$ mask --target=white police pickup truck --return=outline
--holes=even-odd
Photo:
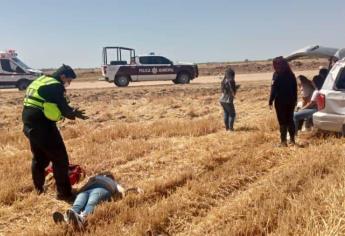
[[[32,69],[21,61],[17,56],[17,53],[13,50],[8,50],[5,52],[0,52],[0,88],[17,88],[20,90],[25,90],[30,83],[35,79],[41,75],[42,75],[42,71]]]
[[[144,81],[157,81],[170,80],[177,84],[186,84],[198,76],[198,69],[197,65],[190,63],[179,63],[175,64],[170,60],[165,57],[153,55],[137,56],[135,54],[135,50],[130,48],[120,47],[103,47],[103,59],[102,74],[106,81],[110,82],[114,82],[116,86],[123,87],[128,86],[129,82]],[[114,56],[117,60],[112,61],[107,58]],[[129,56],[129,62],[123,59],[126,55]]]

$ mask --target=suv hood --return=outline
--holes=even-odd
[[[288,61],[294,60],[298,58],[307,56],[310,57],[314,57],[329,58],[335,56],[336,56],[336,54],[339,50],[339,56],[343,55],[344,57],[345,51],[345,50],[341,51],[342,49],[326,47],[317,45],[313,45],[315,46],[308,46],[304,48],[298,50],[285,57]]]
[[[44,74],[43,73],[42,71],[34,69],[28,69],[28,72],[40,75]]]

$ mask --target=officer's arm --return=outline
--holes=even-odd
[[[278,75],[274,74],[272,80],[271,91],[269,100],[269,104],[270,106],[272,105],[274,100],[275,100],[277,91],[276,92],[277,88],[277,76]]]
[[[75,120],[75,109],[69,106],[65,96],[65,90],[63,86],[61,85],[60,85],[57,96],[56,95],[56,100],[55,102],[59,108],[63,116],[69,119]]]

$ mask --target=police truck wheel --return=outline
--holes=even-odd
[[[182,72],[182,73],[179,74],[176,80],[177,80],[177,83],[182,84],[186,84],[190,83],[190,75],[187,73]]]
[[[120,87],[124,87],[128,86],[128,85],[130,81],[129,77],[127,76],[119,76],[115,78],[114,82],[116,86]]]
[[[30,82],[31,81],[26,80],[20,80],[19,82],[18,80],[17,87],[20,91],[26,90],[25,89],[29,86]]]

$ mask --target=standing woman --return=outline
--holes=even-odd
[[[282,57],[276,57],[273,61],[274,74],[273,75],[269,105],[271,110],[273,102],[275,107],[278,120],[280,128],[281,140],[280,146],[287,147],[287,132],[289,132],[291,144],[295,144],[295,130],[293,118],[294,111],[297,101],[297,85],[296,78],[289,65],[287,61]]]
[[[222,95],[219,100],[219,101],[223,108],[224,112],[224,121],[226,130],[228,131],[228,130],[232,131],[235,129],[233,128],[236,115],[235,109],[233,101],[236,93],[235,72],[231,68],[227,68],[229,69],[226,69],[224,77],[221,83],[221,87]]]

